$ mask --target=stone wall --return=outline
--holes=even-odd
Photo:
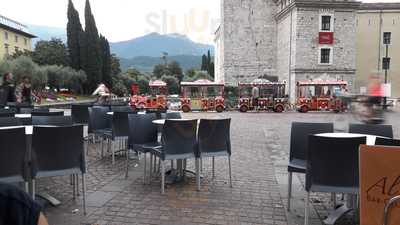
[[[276,10],[276,4],[271,0],[223,0],[223,15],[222,19],[223,27],[223,37],[224,61],[223,66],[225,78],[225,83],[234,85],[241,81],[250,81],[263,75],[276,76],[276,23],[274,17]]]

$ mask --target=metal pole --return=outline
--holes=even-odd
[[[388,67],[389,67],[388,56],[388,44],[386,44],[386,57],[385,55],[386,59],[385,72],[385,86],[387,83]],[[385,94],[384,99],[383,109],[386,110],[387,108],[387,98]]]

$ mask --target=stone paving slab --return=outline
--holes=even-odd
[[[93,200],[93,204],[89,204],[87,217],[82,215],[81,204],[81,195],[77,200],[72,200],[72,188],[69,182],[69,177],[39,179],[39,191],[46,191],[63,202],[59,207],[48,207],[45,212],[51,224],[119,224],[172,224],[176,225],[201,224],[302,224],[304,211],[304,180],[303,175],[294,175],[294,198],[292,202],[293,209],[289,214],[286,210],[287,192],[287,174],[286,170],[289,147],[290,125],[292,121],[333,121],[338,128],[352,119],[347,115],[327,113],[310,113],[306,114],[294,113],[247,113],[227,112],[222,114],[212,113],[194,113],[184,114],[184,118],[232,118],[231,132],[232,148],[232,170],[233,188],[229,188],[228,161],[223,157],[216,159],[216,177],[212,180],[211,159],[203,159],[203,175],[201,191],[197,193],[194,178],[189,176],[182,184],[168,185],[164,196],[160,192],[160,183],[159,178],[154,178],[149,185],[143,185],[143,160],[130,162],[133,165],[138,163],[138,167],[130,166],[129,179],[125,179],[125,156],[116,157],[116,162],[113,166],[109,156],[102,159],[99,155],[100,147],[98,143],[89,145],[88,169],[87,180],[88,198]],[[321,220],[325,217],[330,206],[329,195],[324,194],[312,195],[312,224],[322,224]],[[392,114],[389,118],[395,122],[395,136],[399,135],[397,114]],[[188,167],[194,169],[193,162],[189,160]],[[345,221],[338,224],[347,224]]]

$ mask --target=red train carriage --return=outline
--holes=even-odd
[[[160,80],[156,80],[154,81],[150,81],[149,83],[150,91],[150,95],[147,96],[139,94],[139,90],[138,85],[132,85],[132,95],[130,99],[130,104],[133,109],[153,109],[162,110],[162,111],[167,109],[167,97],[166,99],[167,91],[167,84],[164,82]]]
[[[347,85],[348,85],[346,81],[305,81],[303,82],[297,82],[297,94],[296,107],[299,112],[305,113],[309,111],[330,111],[339,112],[343,111],[347,108],[339,97],[343,92],[347,91]]]
[[[222,112],[225,110],[224,101],[224,84],[212,82],[208,80],[198,80],[194,82],[181,82],[181,109],[183,112],[198,111],[213,111]]]
[[[260,80],[258,83],[257,81],[250,83],[239,83],[239,103],[238,107],[241,112],[246,112],[249,110],[263,110],[265,111],[270,110],[276,112],[282,112],[285,110],[288,100],[285,94],[285,88],[286,84],[279,82],[270,82],[267,80]],[[257,94],[253,93],[256,92]]]

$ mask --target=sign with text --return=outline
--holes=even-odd
[[[333,32],[319,32],[319,44],[325,44],[332,45],[334,42],[334,36]]]
[[[383,222],[385,205],[391,198],[400,194],[400,147],[378,146],[370,146],[362,145],[360,148],[360,225],[381,225]],[[400,224],[400,203],[394,205],[389,209],[388,225],[395,225]]]

